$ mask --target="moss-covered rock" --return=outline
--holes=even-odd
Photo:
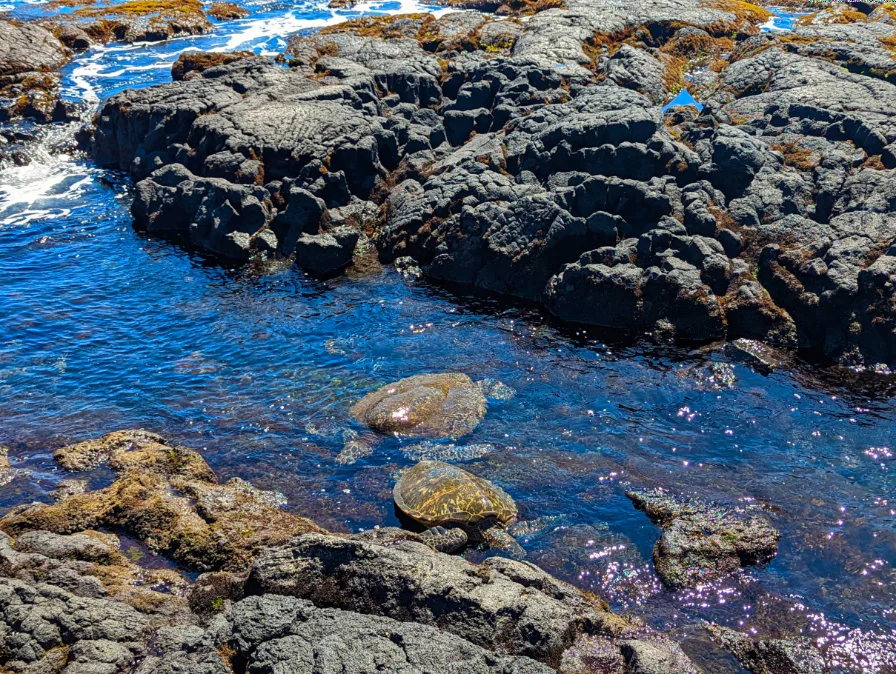
[[[0,122],[19,117],[31,118],[41,122],[60,121],[67,120],[74,110],[59,100],[59,76],[56,71],[71,58],[72,52],[49,31],[38,25],[0,20]]]
[[[159,41],[185,35],[203,34],[211,30],[212,25],[203,9],[201,0],[128,0],[121,3],[110,5],[98,5],[88,2],[82,2],[72,12],[58,15],[46,22],[53,26],[74,25],[81,29],[94,41],[104,43],[112,41],[134,42],[143,41]]]
[[[118,473],[118,479],[107,488],[71,496],[55,504],[35,504],[14,509],[0,521],[0,529],[14,536],[28,531],[43,530],[61,534],[71,534],[89,529],[108,528],[124,531],[142,541],[152,550],[195,570],[240,569],[248,566],[256,550],[265,545],[282,544],[296,534],[322,530],[311,521],[279,509],[268,495],[248,487],[241,479],[219,485],[213,472],[198,453],[187,448],[166,445],[160,436],[140,430],[111,433],[98,440],[65,447],[57,452],[57,458],[63,466],[72,469],[84,469],[105,461]]]
[[[216,66],[223,65],[254,56],[253,52],[247,51],[225,52],[209,52],[189,51],[181,54],[173,65],[171,70],[172,80],[177,81],[182,80],[190,73],[198,74]]]
[[[767,562],[775,556],[780,535],[765,518],[755,513],[756,508],[736,508],[719,506],[695,497],[675,496],[661,489],[627,491],[626,495],[657,524],[664,530],[654,549],[654,564],[663,581],[675,588],[686,588],[718,579],[733,572],[742,566]]]
[[[250,14],[248,10],[232,2],[214,2],[206,9],[206,14],[213,19],[220,21],[234,20],[244,18]]]

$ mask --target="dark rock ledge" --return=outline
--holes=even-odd
[[[354,20],[292,41],[284,57],[290,70],[254,56],[190,67],[181,81],[114,96],[97,115],[90,144],[98,163],[128,171],[138,183],[134,216],[139,229],[181,236],[213,254],[238,260],[291,254],[319,274],[336,271],[351,260],[351,248],[373,239],[384,261],[411,255],[431,278],[538,303],[561,320],[691,343],[740,338],[758,339],[845,364],[896,364],[896,247],[896,90],[889,80],[896,29],[890,13],[877,10],[850,23],[825,25],[823,16],[783,37],[758,32],[769,12],[737,0],[640,0],[616,4],[571,0],[527,19],[494,20],[473,12]],[[696,66],[705,67],[691,85],[705,101],[704,113],[658,109],[684,84],[683,73]]]
[[[0,123],[19,117],[28,117],[44,122],[69,120],[77,117],[74,106],[59,101],[60,78],[57,71],[70,60],[73,53],[50,32],[38,25],[0,20]]]
[[[236,479],[220,484],[197,452],[168,444],[155,433],[124,430],[56,451],[56,460],[65,470],[84,471],[106,462],[118,475],[112,486],[96,491],[61,490],[57,503],[19,506],[0,520],[0,669],[7,672],[182,673],[274,672],[364,674],[382,671],[409,674],[523,674],[550,673],[680,674],[701,672],[673,640],[611,613],[600,599],[554,578],[532,564],[495,557],[479,565],[431,550],[417,534],[390,528],[353,535],[327,533],[309,521],[280,509],[281,498]],[[150,552],[164,554],[185,568],[205,572],[193,582],[176,569],[140,565],[121,547],[120,535],[139,540]]]

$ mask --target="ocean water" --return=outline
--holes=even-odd
[[[381,438],[372,455],[349,466],[336,462],[346,431],[361,431],[346,414],[355,400],[384,383],[423,372],[457,371],[501,381],[517,392],[509,400],[491,400],[484,422],[460,443],[491,443],[495,450],[462,465],[502,486],[516,499],[530,532],[520,538],[529,560],[659,627],[680,629],[688,639],[704,618],[772,637],[800,633],[817,638],[835,671],[887,672],[896,667],[896,506],[893,382],[884,376],[822,372],[802,363],[769,373],[756,370],[725,345],[695,350],[640,344],[618,344],[605,335],[559,327],[537,311],[404,278],[369,257],[343,277],[320,282],[285,263],[229,269],[173,244],[135,233],[128,213],[132,187],[123,175],[98,168],[70,149],[75,125],[21,129],[36,135],[29,165],[0,167],[0,443],[8,445],[17,477],[0,489],[0,512],[18,503],[50,499],[49,492],[65,475],[53,465],[52,450],[68,442],[121,428],[144,427],[199,450],[222,478],[238,476],[287,495],[288,507],[338,532],[398,524],[390,496],[396,472],[412,463],[400,450],[415,441]],[[623,496],[627,486],[662,486],[732,503],[759,502],[782,535],[779,554],[770,564],[695,590],[673,593],[660,586],[650,556],[660,531]],[[96,48],[78,57],[64,72],[67,96],[98,102],[122,88],[167,81],[169,67],[183,49],[246,49],[275,54],[294,31],[317,28],[362,13],[411,11],[410,3],[368,4],[346,13],[307,3],[250,3],[250,18],[216,25],[214,34],[164,43]],[[106,483],[108,473],[90,474],[95,486]],[[14,3],[24,13],[42,9]],[[470,551],[471,560],[494,553]]]

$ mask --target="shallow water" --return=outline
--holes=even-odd
[[[896,409],[883,379],[857,394],[805,366],[763,375],[722,349],[691,351],[646,345],[621,346],[553,325],[536,312],[411,281],[370,261],[345,277],[322,282],[289,265],[227,269],[172,244],[138,235],[131,227],[129,182],[65,152],[74,126],[45,129],[30,166],[0,168],[0,441],[9,445],[18,477],[0,490],[0,510],[47,495],[63,476],[52,463],[51,451],[65,442],[138,425],[200,450],[223,478],[238,476],[287,495],[289,507],[341,532],[397,523],[391,500],[393,475],[411,462],[399,451],[404,441],[384,437],[373,455],[349,466],[336,463],[345,430],[360,430],[347,419],[348,406],[382,383],[419,373],[449,370],[500,380],[518,392],[509,400],[491,400],[485,421],[462,443],[492,443],[496,451],[463,465],[505,487],[518,502],[532,532],[520,538],[530,560],[662,628],[693,626],[702,618],[775,636],[802,632],[822,638],[832,664],[847,671],[892,671],[896,664],[896,505],[892,437]],[[752,500],[764,504],[783,538],[774,562],[697,591],[671,593],[662,589],[651,566],[651,550],[659,531],[623,495],[626,484],[688,490],[729,502]],[[88,52],[66,70],[66,85],[71,96],[102,98],[124,87],[165,81],[170,63],[183,48],[249,48],[276,52],[286,34],[338,20],[329,10],[312,4],[264,5],[250,19],[217,26],[216,34],[158,45],[112,46]],[[738,380],[730,388],[713,378],[712,363],[730,363]],[[90,476],[96,486],[110,480],[107,470]],[[396,11],[396,2],[362,11]]]

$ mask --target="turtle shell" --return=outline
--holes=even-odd
[[[349,416],[382,433],[395,433],[415,437],[446,438],[456,438],[471,432],[484,417],[487,408],[486,399],[481,390],[467,375],[456,373],[439,373],[413,376],[385,386],[367,395],[351,408]]]
[[[422,461],[400,475],[393,493],[396,505],[403,513],[427,527],[442,525],[460,525],[473,528],[487,519],[505,525],[517,516],[517,507],[512,498],[498,486],[452,465],[435,461]]]

